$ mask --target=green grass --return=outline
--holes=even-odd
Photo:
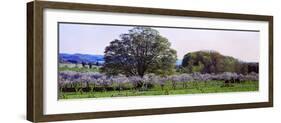
[[[64,64],[60,63],[59,71],[68,71],[83,72],[100,72],[100,67],[98,66],[93,65],[92,68],[86,68],[81,66],[83,65],[78,64],[80,65],[70,64]]]
[[[238,83],[227,85],[224,84],[223,81],[211,81],[207,82],[192,82],[188,83],[186,88],[181,84],[177,84],[176,89],[173,89],[172,84],[170,83],[166,83],[163,89],[162,89],[160,85],[156,85],[152,88],[148,90],[144,91],[131,90],[115,91],[92,92],[60,92],[59,97],[61,99],[72,99],[87,98],[91,98],[112,97],[117,97],[138,96],[142,96],[163,95],[167,95],[186,94],[190,94],[209,93],[213,93],[234,92],[239,92],[254,91],[258,91],[258,81],[247,81],[242,83]]]

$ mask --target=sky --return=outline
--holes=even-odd
[[[245,62],[259,62],[259,32],[247,31],[241,31],[219,30],[196,29],[178,28],[167,28],[151,27],[154,29],[158,30],[160,34],[168,39],[171,44],[171,48],[176,49],[178,59],[183,59],[184,55],[190,52],[205,50],[211,50],[216,51],[224,55],[231,56]],[[59,23],[59,53],[67,53],[72,54],[79,53],[84,54],[103,55],[105,47],[109,45],[109,43],[115,39],[119,39],[119,35],[124,33],[128,33],[128,30],[132,29],[135,26],[127,26],[105,25],[79,24]]]

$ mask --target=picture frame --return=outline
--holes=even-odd
[[[102,5],[79,3],[53,2],[40,1],[35,1],[27,3],[27,120],[34,122],[45,122],[54,121],[73,120],[90,119],[116,117],[135,116],[147,115],[168,114],[177,113],[198,112],[209,111],[224,110],[241,109],[252,108],[273,107],[273,16],[261,15],[238,14],[232,13],[207,12],[199,11],[177,10],[168,9],[148,8],[134,7],[120,6]],[[89,111],[83,111],[67,113],[54,113],[46,114],[46,95],[45,93],[47,86],[45,82],[51,77],[46,76],[46,49],[46,27],[44,25],[48,21],[45,16],[47,10],[54,10],[71,11],[69,12],[78,11],[78,13],[89,12],[115,13],[119,16],[118,14],[132,15],[137,14],[148,16],[163,16],[178,18],[179,20],[185,17],[209,19],[218,19],[231,21],[235,21],[239,20],[252,22],[255,21],[266,23],[265,32],[266,38],[266,43],[268,43],[268,51],[264,51],[268,57],[265,58],[267,69],[265,73],[267,77],[265,84],[267,85],[265,95],[267,101],[259,101],[239,103],[202,105],[188,106],[170,106],[158,108],[146,108],[119,110],[110,110],[93,112]],[[50,47],[56,47],[55,45]],[[56,50],[53,52],[57,52],[57,48]]]

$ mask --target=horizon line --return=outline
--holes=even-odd
[[[219,53],[224,56],[229,57],[231,57],[239,61],[240,62],[253,63],[259,63],[259,61],[247,61],[241,60],[232,56],[222,54],[219,52],[217,53]],[[105,56],[101,54],[97,54],[83,53],[60,53],[60,52],[57,54],[66,54],[73,55],[77,54],[86,55],[100,55]],[[184,60],[182,59],[178,59],[177,57],[177,60]],[[193,52],[189,52],[186,54],[191,53]],[[198,51],[203,51],[201,50],[200,50]],[[196,51],[194,52],[199,52],[197,51]],[[216,52],[218,51],[214,51]]]

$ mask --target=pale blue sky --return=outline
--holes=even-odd
[[[198,29],[190,29],[168,28],[153,28],[159,31],[161,35],[167,38],[171,43],[171,47],[177,51],[177,55],[178,59],[182,59],[185,54],[189,52],[203,50],[214,50],[220,52],[221,54],[231,56],[243,61],[252,62],[258,62],[259,58],[259,32],[241,31],[210,30]],[[122,26],[100,25],[74,24],[60,23],[59,38],[60,43],[59,48],[59,53],[68,53],[72,54],[77,53],[87,54],[104,55],[104,48],[109,45],[110,42],[119,37],[120,34],[129,32],[127,31],[133,28],[133,26]]]

